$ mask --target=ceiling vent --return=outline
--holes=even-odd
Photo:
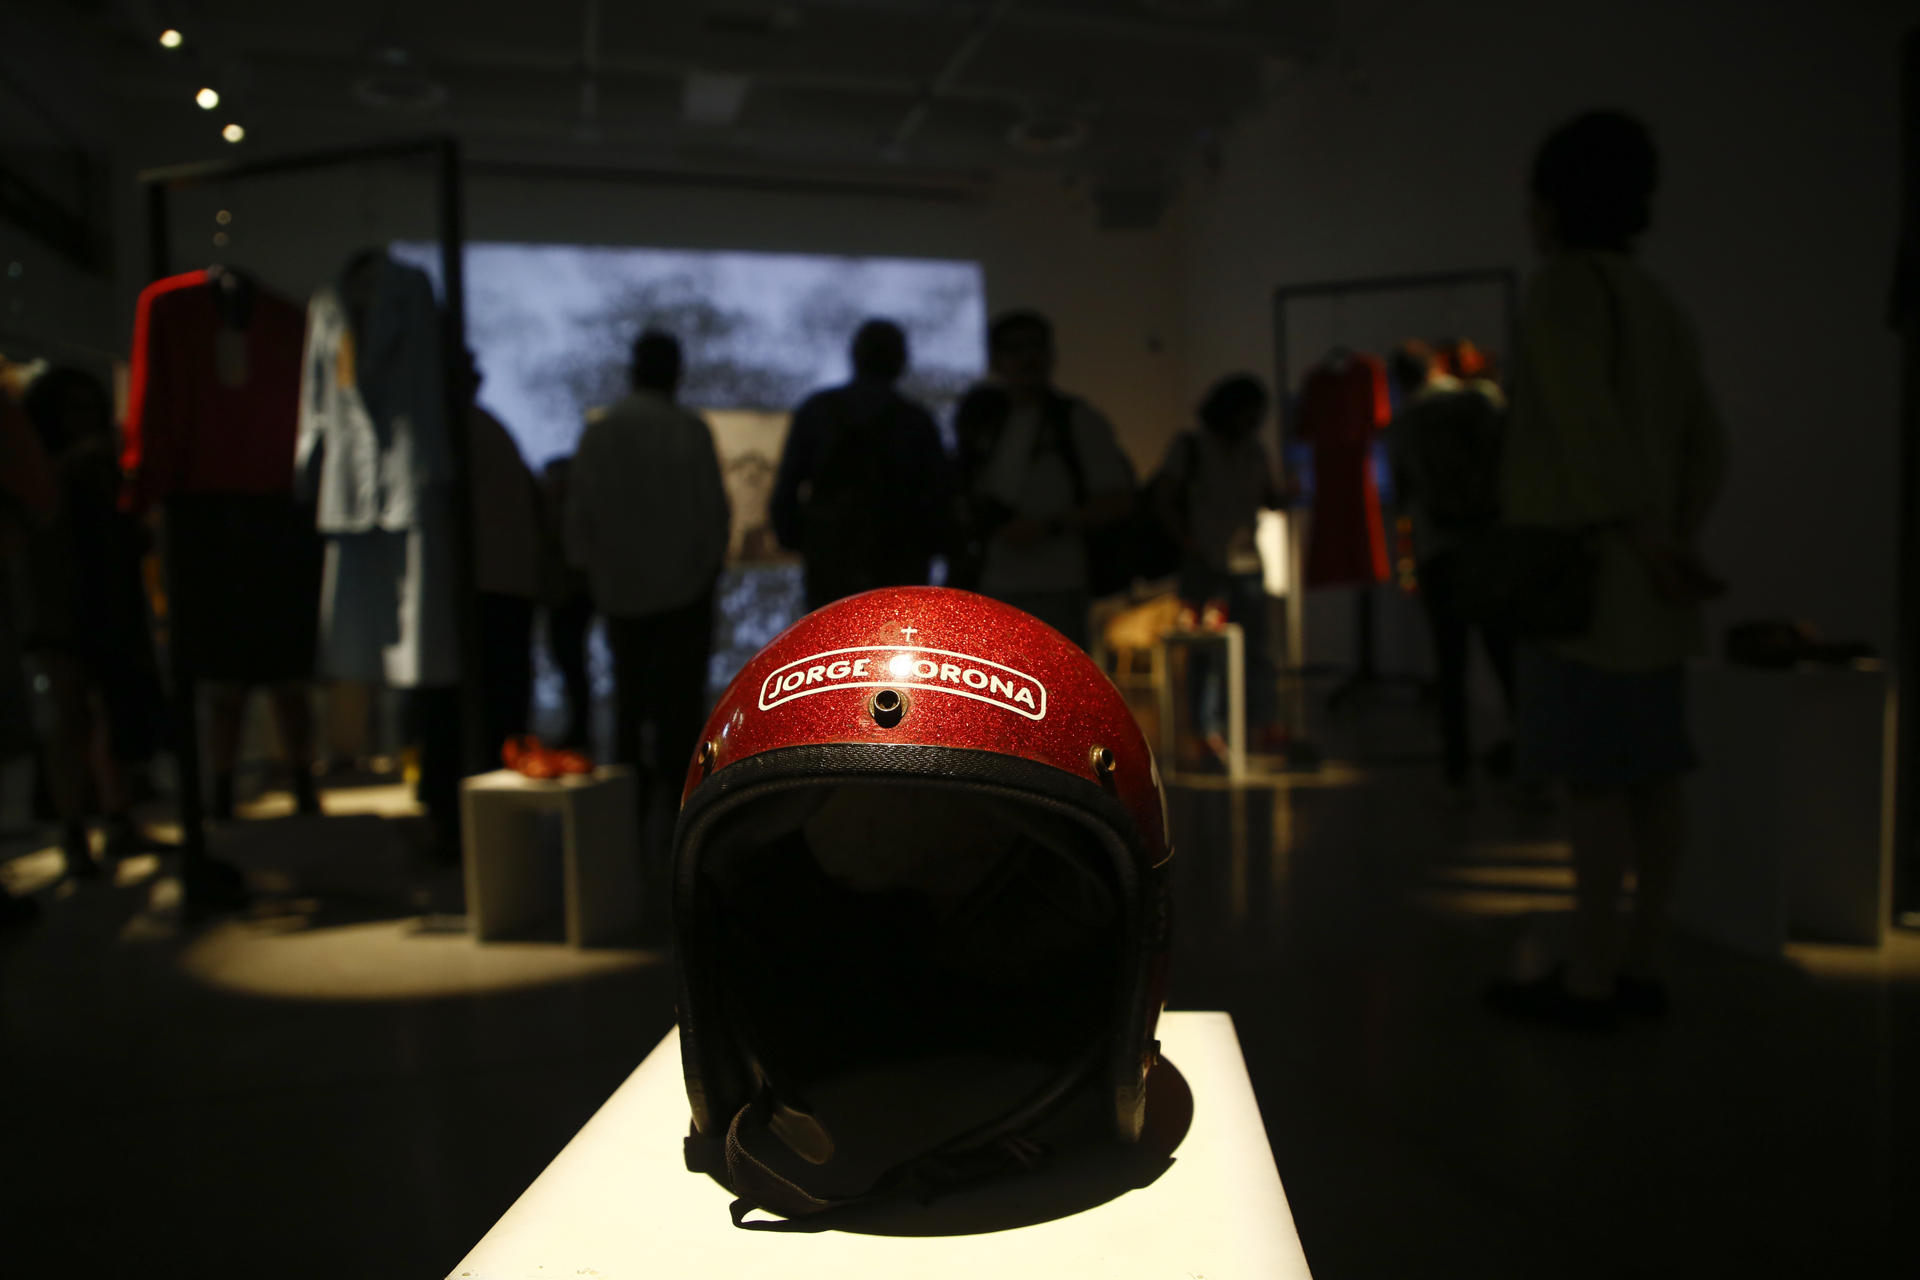
[[[733,124],[739,118],[752,81],[746,75],[697,72],[687,73],[683,85],[683,115],[687,123],[704,126],[721,126]]]

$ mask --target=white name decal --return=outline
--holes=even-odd
[[[835,689],[871,687],[923,688],[990,703],[1037,722],[1045,718],[1047,701],[1045,686],[1034,677],[1007,666],[967,654],[910,646],[868,646],[822,652],[791,662],[769,673],[761,685],[758,706],[763,712],[798,698]]]

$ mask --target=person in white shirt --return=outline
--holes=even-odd
[[[711,430],[703,420],[674,401],[682,373],[681,347],[673,336],[648,330],[633,345],[632,395],[590,417],[575,454],[564,521],[568,560],[586,572],[596,609],[605,617],[616,685],[616,759],[639,770],[643,798],[656,778],[672,782],[684,771],[705,713],[715,585],[729,541],[730,511]],[[652,770],[641,762],[641,729],[650,722],[654,728]]]
[[[994,424],[969,494],[974,506],[990,513],[978,589],[1040,618],[1085,648],[1091,595],[1087,533],[1125,517],[1132,508],[1134,476],[1108,419],[1089,403],[1054,389],[1055,347],[1051,322],[1035,311],[1015,311],[998,318],[989,330],[989,358],[994,377],[1005,394],[1004,420]]]

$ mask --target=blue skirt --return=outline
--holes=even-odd
[[[1687,724],[1685,668],[1679,665],[1644,671],[1615,671],[1566,658],[1534,645],[1521,645],[1517,663],[1518,734],[1517,767],[1520,778],[1530,782],[1562,781],[1584,787],[1623,787],[1675,778],[1693,769],[1697,762]]]

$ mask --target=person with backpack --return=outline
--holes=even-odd
[[[1256,751],[1283,748],[1287,736],[1279,720],[1278,666],[1271,647],[1269,605],[1256,533],[1259,511],[1283,505],[1270,457],[1258,434],[1270,408],[1270,394],[1257,376],[1237,374],[1216,381],[1197,408],[1198,426],[1175,437],[1149,490],[1156,516],[1181,546],[1178,586],[1183,618],[1191,614],[1202,624],[1231,621],[1241,626],[1246,664],[1246,709],[1250,743]],[[1216,759],[1225,756],[1225,678],[1208,652],[1190,648],[1188,675],[1197,735]]]
[[[1089,606],[1109,567],[1096,560],[1101,535],[1119,528],[1135,511],[1134,474],[1106,416],[1086,401],[1059,391],[1053,384],[1055,349],[1052,323],[1037,311],[1023,310],[1003,314],[989,327],[988,344],[993,381],[965,397],[955,420],[967,482],[964,504],[971,544],[977,547],[977,590],[1036,616],[1084,648],[1089,644]]]
[[[1461,592],[1461,545],[1498,522],[1503,407],[1497,385],[1482,380],[1469,386],[1447,373],[1428,344],[1409,341],[1393,353],[1389,370],[1400,396],[1400,406],[1387,431],[1395,504],[1411,524],[1419,595],[1432,634],[1446,785],[1459,804],[1469,798],[1473,771],[1467,684],[1472,633],[1476,630],[1510,712],[1513,706],[1515,657],[1512,637],[1470,620]],[[1488,753],[1494,772],[1505,772],[1512,756],[1509,744]]]
[[[897,323],[871,318],[859,327],[851,343],[852,381],[810,395],[794,413],[770,502],[770,516],[780,544],[803,555],[807,609],[812,610],[849,595],[879,587],[926,584],[933,555],[944,545],[950,495],[949,464],[935,422],[926,410],[900,392],[896,385],[910,364],[907,337]]]

